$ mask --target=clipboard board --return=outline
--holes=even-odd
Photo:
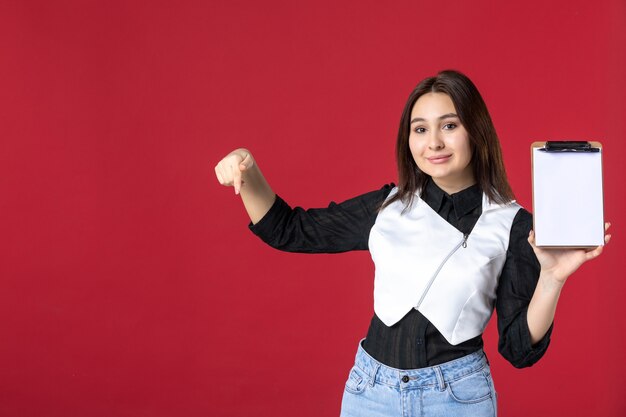
[[[536,245],[549,248],[589,248],[604,245],[604,214],[603,210],[602,145],[598,142],[568,141],[549,141],[545,142],[534,142],[531,146],[533,200],[533,217]]]

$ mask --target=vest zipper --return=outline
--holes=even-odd
[[[445,258],[439,266],[431,278],[426,287],[420,299],[415,307],[416,309],[420,306],[437,276],[440,271],[449,258],[462,246],[465,248],[467,247],[467,242],[468,234],[464,234],[463,238],[450,252]]]

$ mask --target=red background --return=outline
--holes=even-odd
[[[339,201],[396,180],[393,150],[399,117],[406,97],[419,80],[447,67],[467,72],[483,93],[500,136],[510,179],[520,203],[531,208],[529,146],[533,140],[558,139],[601,140],[605,147],[605,204],[614,239],[600,258],[584,267],[568,282],[559,305],[552,344],[543,360],[530,369],[516,370],[499,356],[493,321],[485,335],[503,416],[617,416],[626,415],[624,345],[624,194],[623,189],[625,144],[626,4],[623,0],[499,2],[356,1],[11,1],[0,1],[0,416],[159,416],[338,415],[344,383],[359,339],[364,336],[372,311],[373,269],[368,252],[314,256],[281,253],[265,246],[247,230],[247,216],[234,190],[217,185],[212,167],[234,147],[250,147],[273,188],[290,203],[311,207]]]

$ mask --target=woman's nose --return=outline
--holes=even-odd
[[[435,132],[430,135],[428,146],[430,150],[438,150],[443,148],[444,147],[444,143],[441,139],[438,132]]]

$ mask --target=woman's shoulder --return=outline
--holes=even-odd
[[[511,227],[510,238],[510,242],[517,242],[516,246],[520,245],[526,249],[530,248],[527,242],[528,235],[533,228],[533,218],[531,213],[522,206],[518,211],[514,219]]]
[[[515,226],[515,224],[527,226],[531,226],[532,227],[533,218],[531,213],[526,209],[522,206],[520,204],[519,208],[520,207],[514,219],[513,225],[514,224]]]
[[[347,201],[365,199],[375,201],[384,201],[393,191],[394,193],[397,188],[394,183],[388,183],[375,190],[363,193]]]

